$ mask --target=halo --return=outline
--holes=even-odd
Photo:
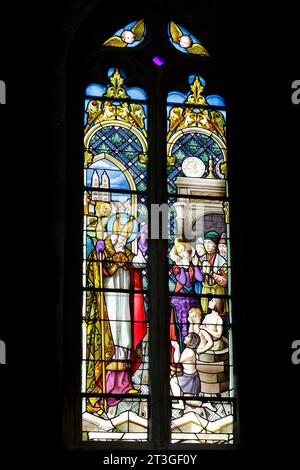
[[[139,227],[137,222],[135,218],[134,218],[132,222],[133,224],[133,229],[130,235],[127,240],[128,243],[131,242],[136,239],[137,236],[139,231]],[[109,217],[106,227],[106,229],[108,234],[111,235],[113,234],[113,226],[115,222],[116,218],[116,213]],[[121,212],[120,215],[120,224],[121,230],[124,225],[130,220],[131,215],[126,213]]]

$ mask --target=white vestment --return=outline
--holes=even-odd
[[[112,292],[105,292],[104,295],[111,331],[115,348],[115,352],[113,359],[119,360],[130,359],[130,354],[132,347],[131,319],[130,306],[130,293]],[[130,289],[130,275],[129,270],[126,270],[121,267],[112,275],[104,278],[104,288],[114,289]],[[146,262],[140,250],[138,250],[138,254],[135,256],[130,264],[130,267],[140,269],[145,266]]]

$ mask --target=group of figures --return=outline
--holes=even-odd
[[[183,341],[183,350],[181,353],[179,343],[175,340],[171,340],[171,344],[174,351],[174,360],[179,367],[176,373],[174,371],[174,363],[170,383],[171,391],[174,396],[179,396],[183,394],[186,396],[198,396],[201,391],[201,386],[200,377],[196,367],[198,357],[205,352],[209,350],[218,351],[223,350],[227,345],[223,336],[223,320],[220,314],[224,311],[224,306],[223,299],[213,298],[208,302],[208,308],[212,311],[203,318],[202,312],[200,308],[194,307],[190,308],[188,314],[188,319],[189,325],[188,332]],[[186,402],[190,405],[195,406],[208,406],[213,409],[212,405],[208,403],[202,404],[201,400],[194,402]],[[180,399],[177,403],[173,403],[173,408],[177,408],[184,409],[184,402]]]
[[[146,265],[147,253],[146,225],[139,227],[135,217],[127,213],[110,213],[111,207],[108,203],[96,203],[97,222],[96,234],[87,258],[86,283],[86,309],[85,318],[87,345],[86,357],[87,363],[87,393],[106,395],[136,394],[140,390],[133,385],[132,377],[140,366],[143,359],[143,350],[142,343],[147,333],[147,326],[142,277],[142,272]],[[219,350],[224,348],[223,335],[223,325],[228,315],[228,303],[224,297],[227,293],[228,273],[226,246],[226,233],[219,234],[215,231],[209,231],[196,241],[195,249],[190,243],[177,238],[170,253],[170,258],[173,262],[171,277],[175,285],[170,304],[170,358],[172,374],[171,383],[172,393],[178,395],[178,391],[185,394],[197,395],[200,390],[199,378],[196,369],[196,356],[208,350]],[[95,396],[88,399],[87,411],[100,415],[121,401],[118,396],[111,396],[106,399]],[[135,253],[132,247],[135,240]]]
[[[174,289],[171,299],[170,332],[171,392],[177,396],[182,394],[189,395],[198,395],[201,390],[199,375],[196,369],[196,362],[200,355],[209,350],[216,351],[222,350],[228,346],[223,342],[227,340],[223,335],[223,327],[228,325],[229,310],[226,296],[228,283],[227,238],[225,231],[221,235],[212,230],[205,233],[203,237],[198,238],[195,248],[189,243],[176,238],[169,257],[173,261],[171,277],[173,281]],[[181,401],[178,406],[184,407]]]

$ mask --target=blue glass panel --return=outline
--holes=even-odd
[[[187,95],[177,91],[171,91],[173,92],[169,92],[167,98],[167,103],[174,103],[183,104],[185,100]]]
[[[207,103],[212,106],[225,106],[225,101],[221,96],[217,95],[208,95],[206,99]]]
[[[102,97],[106,90],[106,87],[103,87],[105,86],[93,83],[91,84],[89,84],[86,89],[86,96],[98,97]]]
[[[167,99],[167,103],[174,104],[184,104],[189,94],[189,93],[185,94],[181,92],[177,91],[173,91],[168,93]],[[226,106],[225,100],[219,95],[207,95],[206,100],[207,104],[211,106]]]
[[[129,96],[132,100],[147,100],[147,95],[145,91],[140,88],[136,87],[132,88],[127,88],[127,92]]]
[[[89,84],[86,88],[86,96],[98,98],[100,98],[104,95],[106,91],[106,87],[102,85],[93,83]],[[147,100],[147,94],[145,91],[138,87],[133,87],[131,88],[127,88],[126,90],[129,97],[133,100],[143,100],[143,101]],[[109,69],[108,76],[111,76],[114,70],[113,68]],[[120,70],[121,73],[123,77],[127,77],[123,70]]]

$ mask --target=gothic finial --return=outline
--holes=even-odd
[[[125,90],[125,88],[123,88],[124,79],[121,75],[118,68],[116,68],[114,72],[110,77],[109,79],[110,79],[111,86],[108,86],[105,94],[103,95],[107,98],[128,98],[128,96]]]
[[[194,80],[192,84],[190,86],[191,91],[186,101],[184,102],[187,104],[202,105],[207,104],[206,99],[202,94],[203,90],[204,90],[204,86],[202,85],[198,75],[196,75]]]

